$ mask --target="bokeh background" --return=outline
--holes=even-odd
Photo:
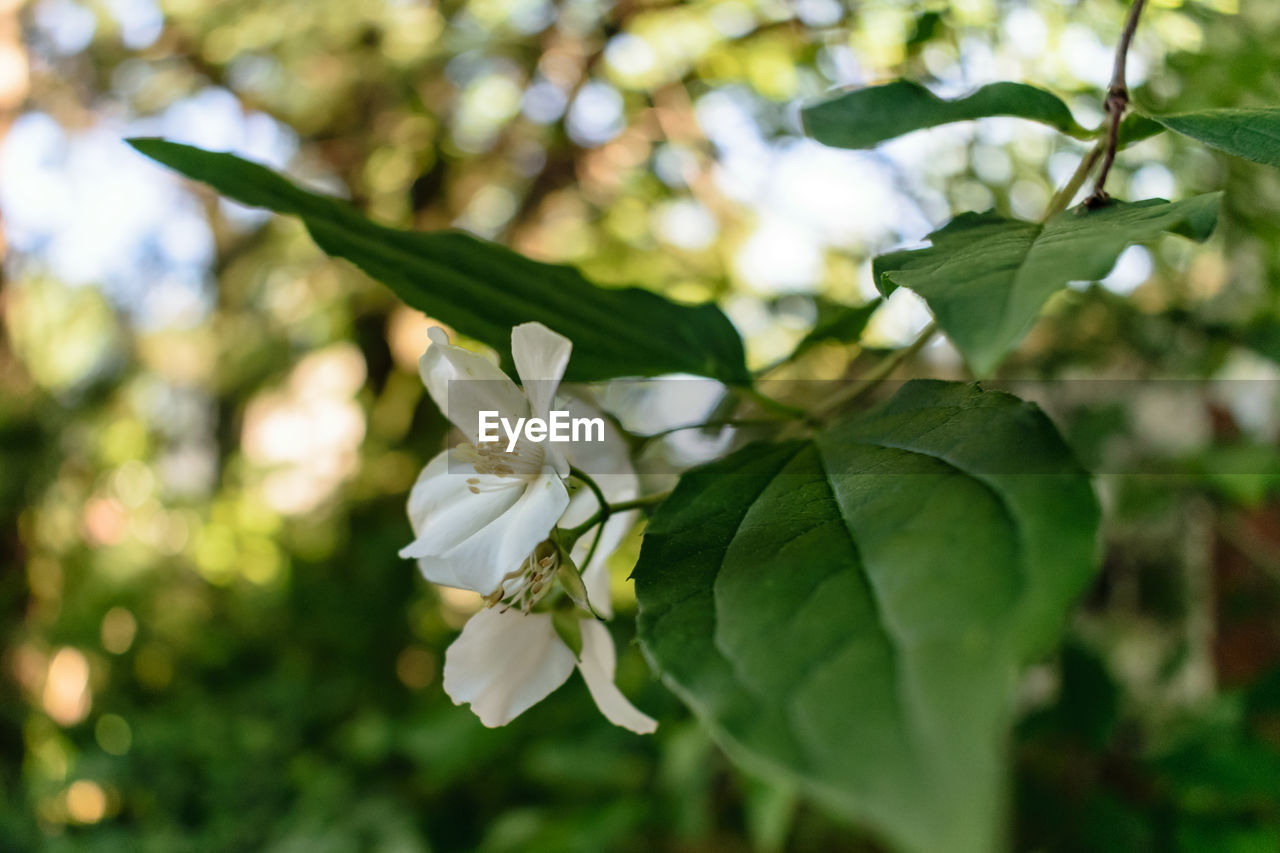
[[[257,158],[401,227],[468,229],[541,259],[572,262],[601,282],[642,284],[681,300],[719,300],[744,335],[756,367],[784,356],[826,306],[869,299],[871,254],[921,238],[955,211],[991,208],[1034,219],[1077,163],[1082,146],[1037,126],[999,119],[920,132],[869,152],[830,151],[800,137],[797,104],[834,88],[910,75],[949,95],[998,79],[1028,79],[1066,96],[1084,125],[1096,124],[1125,5],[1117,0],[955,1],[720,0],[687,3],[574,0],[0,0],[0,742],[0,851],[324,851],[877,850],[872,841],[807,805],[783,782],[742,775],[653,676],[632,644],[626,599],[615,629],[623,690],[663,722],[656,737],[634,737],[599,718],[578,678],[504,730],[487,730],[440,690],[441,655],[476,601],[427,586],[395,551],[409,539],[403,500],[422,463],[439,449],[447,431],[415,376],[430,320],[397,304],[386,290],[316,250],[299,225],[223,202],[136,155],[121,138],[152,134]],[[1085,458],[1148,456],[1164,476],[1103,479],[1110,516],[1104,569],[1059,656],[1028,674],[1015,748],[1013,841],[1017,850],[1273,851],[1280,849],[1280,517],[1274,356],[1280,354],[1280,174],[1158,137],[1122,154],[1111,187],[1118,196],[1175,198],[1225,186],[1231,192],[1218,236],[1204,249],[1175,239],[1127,251],[1108,280],[1064,294],[1006,370],[1012,376],[1252,380],[1218,390],[1078,407],[1064,425]],[[1173,108],[1280,103],[1280,5],[1232,0],[1152,0],[1137,37],[1128,75],[1141,104]],[[789,376],[835,378],[873,349],[907,342],[929,318],[902,290],[874,318],[864,347],[817,346]],[[926,350],[920,371],[957,374],[955,355],[942,343]],[[616,558],[619,591],[639,542],[635,536]]]

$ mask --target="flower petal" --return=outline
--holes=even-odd
[[[517,418],[527,417],[529,413],[527,400],[515,383],[495,365],[481,355],[448,343],[443,331],[432,328],[432,343],[419,360],[420,375],[430,395],[441,411],[473,444],[479,444],[478,412],[483,411],[496,411],[514,424]]]
[[[556,635],[550,615],[492,608],[477,613],[468,621],[460,635],[446,651],[443,678],[444,689],[456,704],[468,703],[484,725],[491,727],[505,725],[565,682],[574,667],[574,654]]]
[[[578,663],[578,667],[596,704],[605,717],[611,722],[639,734],[648,734],[656,730],[657,722],[634,707],[618,689],[614,682],[616,660],[613,640],[606,627],[597,621],[584,618],[581,622],[583,645],[581,658]]]
[[[518,568],[540,542],[546,539],[568,505],[569,497],[563,482],[547,468],[543,473],[528,485],[508,510],[488,524],[448,550],[421,556],[419,566],[427,579],[433,582],[488,594],[497,588],[504,575]]]
[[[636,521],[637,511],[632,511],[611,516],[600,531],[600,543],[589,565],[582,565],[581,561],[585,560],[597,531],[589,532],[576,542],[571,555],[578,564],[590,604],[597,614],[606,619],[613,616],[611,582],[607,563],[609,556],[616,550]]]
[[[515,326],[512,330],[512,357],[526,395],[528,399],[531,416],[546,419],[551,408],[555,394],[568,363],[572,348],[571,340],[536,322],[529,322]]]
[[[591,476],[599,484],[610,503],[637,497],[638,485],[630,460],[630,447],[613,423],[593,404],[572,395],[562,395],[556,404],[569,413],[571,418],[600,418],[604,423],[602,441],[586,440],[581,436],[579,440],[554,444],[569,463]],[[589,512],[577,520],[585,520]]]
[[[639,483],[631,465],[628,447],[616,428],[606,418],[603,442],[579,442],[560,445],[570,449],[570,459],[596,481],[608,501],[612,503],[631,499],[639,495]],[[606,563],[607,559],[618,547],[636,521],[636,511],[613,515],[605,524],[600,534],[600,543],[589,565],[584,563],[596,534],[594,530],[581,537],[573,548],[572,556],[581,568],[589,599],[594,609],[606,618],[612,615],[610,584]],[[561,527],[571,527],[586,521],[600,506],[592,490],[583,487],[575,493],[560,522]],[[600,417],[600,411],[590,404],[575,397],[562,397],[560,403],[575,417]]]
[[[402,558],[417,558],[444,553],[494,522],[510,509],[522,497],[524,481],[474,473],[474,468],[458,458],[455,451],[444,451],[433,458],[423,470],[411,491],[408,503],[408,514],[416,539],[399,552]],[[470,467],[471,474],[461,472]]]

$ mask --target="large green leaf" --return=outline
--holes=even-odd
[[[804,107],[801,116],[807,134],[818,141],[833,147],[862,149],[913,131],[949,123],[994,116],[1010,116],[1041,122],[1080,139],[1096,135],[1076,123],[1068,107],[1056,95],[1024,83],[1002,82],[987,84],[966,97],[950,100],[941,99],[919,84],[906,80],[898,80],[887,84],[848,91]]]
[[[1268,165],[1280,167],[1280,108],[1259,108],[1216,109],[1168,115],[1152,115],[1148,117],[1169,129],[1197,140],[1211,147],[1229,154]]]
[[[1091,281],[1105,277],[1126,245],[1150,240],[1166,230],[1201,241],[1207,238],[1215,224],[1222,193],[1211,193],[1172,203],[1156,198],[1131,204],[1115,202],[1096,210],[1078,208],[1062,212],[1041,223],[1007,219],[992,212],[963,214],[929,236],[931,247],[892,253],[874,259],[873,271],[877,286],[886,295],[898,286],[908,287],[923,296],[943,329],[978,376],[988,376],[1029,330],[1047,299],[1071,280]]]
[[[459,232],[420,232],[399,230],[374,223],[342,200],[306,191],[266,168],[234,156],[156,139],[129,140],[138,151],[244,204],[300,217],[321,249],[354,264],[393,290],[402,300],[506,354],[512,325],[537,320],[572,339],[575,347],[566,378],[579,381],[685,372],[737,383],[748,378],[741,339],[724,314],[713,305],[681,306],[640,288],[603,288],[592,284],[572,267],[535,262],[503,247]]]
[[[1048,650],[1062,631],[1067,611],[1093,575],[1098,509],[1089,481],[1041,410],[1007,394],[951,382],[908,382],[879,412],[835,426],[812,439],[748,447],[725,459],[687,473],[648,526],[635,575],[641,645],[667,684],[708,724],[731,755],[751,769],[796,780],[823,804],[874,829],[905,851],[987,853],[1000,847],[1005,803],[1005,741],[1019,666]]]

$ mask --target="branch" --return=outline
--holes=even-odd
[[[1103,152],[1104,145],[1100,141],[1083,157],[1075,172],[1064,186],[1053,196],[1041,220],[1043,222],[1066,209],[1087,178],[1089,173],[1097,162]]]
[[[671,496],[672,490],[669,489],[641,497],[616,503],[609,506],[610,515],[636,509],[646,509],[661,503]]]
[[[637,437],[639,447],[643,448],[652,442],[659,440],[677,432],[707,428],[721,428],[730,427],[737,428],[759,426],[776,426],[786,424],[788,420],[776,418],[747,418],[741,419],[729,418],[718,420],[712,420],[667,428],[654,433]]]
[[[609,505],[608,500],[599,486],[592,477],[575,467],[570,466],[570,476],[587,486],[590,491],[594,494],[598,502],[598,508],[597,512],[607,514],[609,510]]]
[[[610,504],[600,488],[590,476],[576,467],[570,467],[570,476],[580,481],[592,491],[599,503],[598,509],[585,521],[575,527],[562,530],[561,534],[566,547],[571,547],[585,533],[597,524],[602,524],[615,514],[634,509],[649,508],[664,501],[671,494],[669,490],[641,497]],[[594,543],[590,552],[594,554],[596,545]]]
[[[787,418],[812,422],[809,413],[803,408],[786,403],[769,396],[760,391],[752,385],[736,386],[737,390],[763,408],[777,413]]]
[[[1104,107],[1109,117],[1106,142],[1102,164],[1097,176],[1093,192],[1085,201],[1086,207],[1095,208],[1104,205],[1110,200],[1105,190],[1105,183],[1114,160],[1118,146],[1120,123],[1130,101],[1125,78],[1127,55],[1145,0],[1133,0],[1126,23],[1117,47],[1111,80],[1104,103]]]
[[[937,322],[930,322],[909,345],[888,355],[863,377],[848,387],[847,391],[831,396],[824,405],[819,408],[816,417],[822,419],[831,416],[864,396],[872,390],[882,381],[888,378],[896,368],[923,349],[938,330]]]

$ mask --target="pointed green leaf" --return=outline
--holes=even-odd
[[[823,342],[832,341],[843,343],[853,343],[858,342],[871,317],[880,306],[882,301],[878,298],[857,306],[848,306],[820,297],[816,297],[817,319],[813,328],[797,346],[792,358]]]
[[[796,782],[824,805],[879,832],[899,848],[914,853],[990,853],[1001,846],[1005,799],[1005,744],[1018,668],[1048,650],[1061,634],[1068,610],[1094,574],[1098,509],[1089,480],[1040,409],[1006,394],[957,383],[909,382],[878,412],[837,425],[809,440],[750,446],[727,458],[687,473],[650,522],[635,573],[640,642],[667,684],[707,723],[730,754],[749,769]]]
[[[645,289],[596,287],[572,267],[536,262],[496,244],[457,232],[413,232],[378,225],[339,199],[306,191],[265,167],[234,156],[156,139],[129,140],[138,151],[189,177],[206,183],[237,202],[300,217],[322,250],[349,261],[393,290],[403,301],[506,354],[512,325],[537,320],[572,339],[575,349],[565,378],[576,381],[685,372],[737,383],[748,379],[741,339],[724,314],[713,305],[681,306]]]
[[[800,114],[806,133],[819,142],[834,147],[857,149],[868,148],[909,132],[955,122],[994,116],[1012,116],[1046,124],[1074,137],[1087,138],[1097,134],[1078,125],[1064,102],[1050,92],[1024,83],[1002,82],[989,84],[964,97],[951,100],[941,99],[919,84],[904,79],[886,84],[844,92],[804,107]]]
[[[1163,125],[1147,116],[1132,111],[1123,118],[1118,134],[1118,148],[1123,149],[1163,132],[1165,129]]]
[[[1258,108],[1215,109],[1169,115],[1152,115],[1148,117],[1171,130],[1197,140],[1212,148],[1239,157],[1268,165],[1280,167],[1280,107]]]
[[[906,48],[916,48],[927,43],[937,37],[944,29],[943,15],[938,11],[928,10],[916,17],[912,33],[907,39]]]
[[[1115,202],[1094,211],[1082,207],[1060,213],[1041,223],[1007,219],[992,212],[963,214],[929,236],[930,248],[895,252],[875,259],[872,266],[878,288],[886,295],[899,285],[915,291],[925,299],[940,325],[977,376],[989,376],[1029,330],[1047,299],[1071,281],[1093,281],[1106,276],[1123,250],[1130,244],[1151,240],[1162,232],[1178,233],[1200,242],[1207,238],[1215,224],[1222,193],[1211,193],[1174,203],[1155,198],[1131,204]]]

